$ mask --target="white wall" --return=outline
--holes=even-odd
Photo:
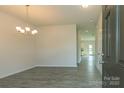
[[[12,16],[2,13],[0,13],[0,78],[16,73],[30,68],[34,66],[35,64],[35,42],[34,44],[35,40],[34,37],[33,37],[29,35],[25,35],[18,33],[17,32],[15,28],[18,25],[25,25],[25,23],[17,19]]]
[[[77,63],[80,63],[81,61],[81,42],[80,44],[81,40],[81,34],[79,29],[77,29]]]
[[[15,27],[19,25],[24,26],[26,25],[26,23],[10,15],[0,12],[0,78],[6,77],[6,76],[14,74],[31,68],[37,66],[48,66],[67,67],[76,67],[77,65],[77,51],[76,30],[76,26],[75,24],[69,25],[63,25],[49,26],[41,27],[38,33],[39,34],[35,36],[29,35],[25,35],[17,32],[15,28]]]
[[[99,19],[97,25],[96,38],[96,66],[97,68],[100,72],[102,75],[102,64],[100,64],[102,60],[102,55],[101,57],[102,51],[102,11],[99,17]],[[99,54],[101,55],[98,55]]]
[[[63,25],[49,26],[41,27],[39,32],[37,36],[37,44],[38,60],[38,66],[50,66],[57,67],[55,66],[60,67],[76,67],[77,61],[77,50],[76,33],[76,25],[74,24],[72,25]]]

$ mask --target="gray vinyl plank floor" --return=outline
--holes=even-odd
[[[88,58],[84,58],[80,64],[79,67],[36,67],[26,71],[19,73],[16,74],[11,76],[5,77],[7,78],[0,79],[0,87],[3,88],[100,88],[101,86],[101,78],[100,74],[97,70],[94,64],[94,61],[88,61]]]

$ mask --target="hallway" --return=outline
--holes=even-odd
[[[83,79],[85,75],[86,79],[86,82],[88,78],[88,81],[94,81],[95,84],[95,80],[97,84],[97,82],[102,80],[102,78],[99,71],[96,69],[95,62],[95,57],[93,56],[82,56],[82,60],[79,66],[79,72],[81,76],[82,74]]]
[[[92,56],[90,57],[84,57],[79,67],[78,68],[74,68],[58,67],[53,67],[55,68],[49,67],[36,67],[32,69],[16,74],[2,79],[0,81],[0,87],[5,88],[3,87],[8,88],[6,87],[11,88],[9,87],[14,88],[90,88],[101,87],[101,81],[100,83],[101,78],[99,73],[95,67],[94,62],[94,60]]]

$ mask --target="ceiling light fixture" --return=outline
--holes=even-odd
[[[88,8],[88,5],[84,4],[82,4],[83,9],[84,8]]]
[[[29,32],[33,35],[37,34],[39,32],[35,29],[32,30],[31,28],[33,28],[28,25],[30,24],[27,24],[23,29],[21,26],[16,26],[16,28],[17,32],[24,33],[29,33]],[[24,6],[26,7],[26,17],[27,23],[29,23],[29,5]]]

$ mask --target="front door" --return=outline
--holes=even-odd
[[[106,6],[108,5],[102,7],[103,19],[102,17],[103,25],[103,50],[102,48],[103,54],[103,62],[105,62],[101,65],[103,66],[102,69],[103,67],[102,80],[103,82],[102,83],[103,87],[119,87],[120,85],[120,80],[118,68],[117,63],[117,24],[118,26],[117,21],[117,6],[111,5]]]

